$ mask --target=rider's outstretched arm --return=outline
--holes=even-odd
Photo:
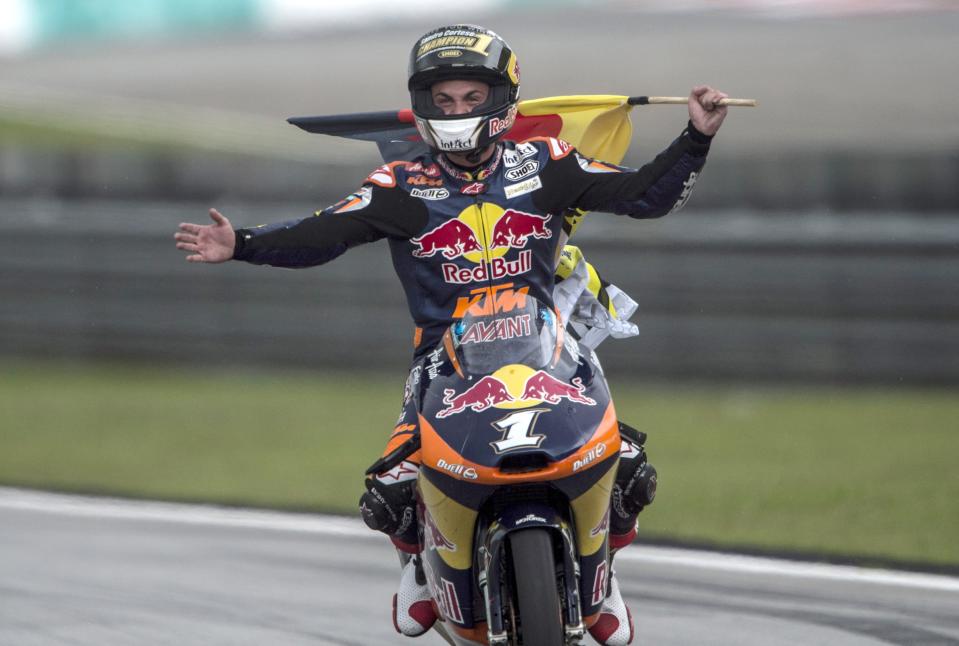
[[[609,212],[637,218],[651,218],[660,217],[684,205],[705,162],[712,138],[718,130],[726,115],[726,107],[717,104],[726,95],[707,86],[696,86],[689,96],[689,123],[680,136],[651,162],[638,169],[632,169],[587,158],[565,144],[550,143],[552,161],[544,168],[542,182],[550,189],[533,195],[537,205],[549,212],[562,212],[569,208]]]
[[[329,262],[352,247],[384,238],[410,238],[426,225],[427,211],[420,201],[410,197],[406,192],[368,182],[359,190],[338,203],[307,218],[237,230],[233,258],[255,264],[292,268],[309,267]]]

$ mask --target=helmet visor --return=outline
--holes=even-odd
[[[418,84],[411,90],[412,108],[414,113],[421,118],[438,119],[459,119],[467,115],[471,117],[489,115],[497,112],[510,103],[510,88],[499,79],[487,77],[473,77],[455,76],[447,79],[437,79],[427,84]],[[467,113],[447,114],[444,109],[436,104],[433,92],[433,85],[443,80],[478,80],[488,85],[487,99]]]

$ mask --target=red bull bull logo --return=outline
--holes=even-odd
[[[517,377],[532,371],[528,367],[518,365],[503,367],[492,375],[485,376],[458,396],[453,389],[445,389],[443,402],[446,407],[435,414],[440,419],[463,412],[468,408],[475,412],[481,412],[490,408],[524,408],[545,402],[551,404],[557,404],[564,399],[577,403],[590,406],[596,405],[595,400],[584,395],[585,388],[580,378],[574,378],[570,385],[541,370],[529,375],[520,387]]]
[[[427,510],[424,515],[425,536],[428,548],[434,550],[444,549],[454,553],[457,549],[457,546],[443,535],[443,534]]]
[[[533,252],[526,248],[531,239],[547,240],[553,237],[553,232],[549,227],[552,215],[538,215],[510,209],[506,210],[488,202],[481,207],[471,204],[454,219],[450,219],[411,241],[414,246],[412,255],[417,258],[431,258],[440,252],[445,260],[464,260],[476,266],[472,267],[462,262],[444,262],[441,268],[444,281],[453,284],[463,284],[508,278],[525,274],[533,269]],[[518,255],[507,259],[506,255],[513,249],[521,250]]]
[[[510,209],[494,224],[491,248],[505,247],[524,248],[529,238],[550,239],[553,233],[546,226],[552,216],[548,215],[540,216]]]
[[[419,246],[413,252],[413,256],[420,258],[431,257],[440,251],[445,258],[451,259],[459,257],[467,253],[482,250],[472,229],[460,220],[454,219],[445,222],[420,237],[411,239],[412,244]]]
[[[445,389],[443,402],[447,407],[437,413],[437,417],[444,418],[450,415],[457,414],[469,408],[478,413],[497,404],[514,400],[504,383],[495,377],[491,376],[485,376],[460,395],[456,395],[454,389]]]
[[[527,380],[523,393],[523,399],[534,399],[552,404],[557,404],[564,398],[574,402],[592,406],[596,404],[595,400],[583,395],[585,388],[580,377],[573,378],[570,385],[555,378],[544,371],[540,370]]]

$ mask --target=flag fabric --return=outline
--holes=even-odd
[[[516,122],[504,138],[519,141],[538,136],[555,137],[569,142],[585,155],[613,163],[620,163],[631,141],[632,129],[629,114],[633,106],[628,95],[579,95],[542,98],[519,102]],[[375,142],[386,162],[412,158],[428,151],[415,128],[413,115],[410,109],[325,116],[289,118],[288,122],[309,132]]]

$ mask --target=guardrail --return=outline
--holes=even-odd
[[[594,213],[577,241],[603,274],[639,300],[640,338],[608,342],[599,351],[609,371],[653,379],[672,378],[940,384],[959,384],[959,301],[954,297],[959,278],[959,218],[918,218],[905,215],[848,216],[689,211],[655,222],[634,222]],[[204,267],[186,263],[171,241],[176,222],[205,218],[205,204],[104,201],[3,200],[0,229],[5,251],[0,256],[0,355],[59,356],[223,364],[380,368],[402,374],[410,355],[412,327],[385,242],[358,248],[324,267],[292,272],[235,263]],[[312,204],[220,204],[236,224],[251,224],[311,213]]]

